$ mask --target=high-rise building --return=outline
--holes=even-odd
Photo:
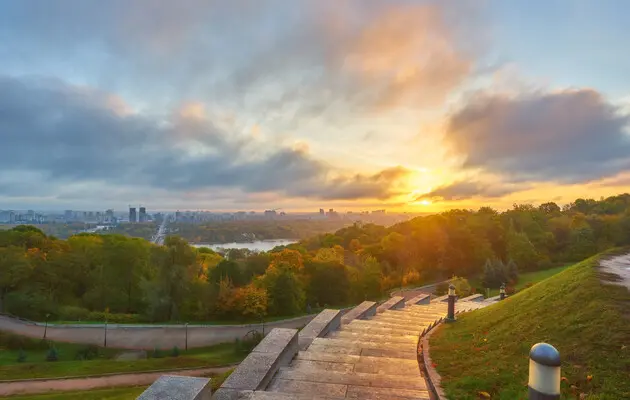
[[[130,207],[129,210],[129,221],[130,223],[134,223],[137,222],[137,218],[136,209],[135,207]]]
[[[325,213],[324,209],[320,208],[319,210],[319,214],[322,216],[326,214]]]
[[[73,219],[73,215],[74,215],[72,210],[65,210],[64,215],[64,219],[67,221],[69,221]]]
[[[146,208],[144,207],[140,207],[139,210],[139,222],[146,222],[147,220]]]

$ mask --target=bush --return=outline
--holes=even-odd
[[[118,323],[129,324],[145,322],[145,319],[139,314],[108,313],[97,311],[91,311],[87,316],[87,320],[94,321],[99,321],[103,322],[107,320],[108,322],[113,323]]]
[[[443,282],[438,284],[435,291],[435,295],[440,296],[444,295],[448,293],[449,283],[447,282]]]
[[[263,337],[262,333],[255,330],[252,330],[246,334],[242,340],[235,339],[235,353],[240,354],[248,354],[262,341]]]
[[[75,355],[75,359],[78,360],[91,360],[98,357],[99,353],[99,349],[98,346],[94,345],[89,345],[85,347],[78,350],[77,351]]]
[[[88,320],[89,318],[90,311],[84,308],[75,306],[61,306],[58,310],[57,315],[60,320],[67,321],[75,321]]]
[[[23,349],[20,349],[17,360],[18,363],[21,363],[26,362],[27,357],[26,354]]]
[[[179,350],[177,346],[174,346],[171,352],[171,357],[178,357],[179,355]]]
[[[156,347],[154,347],[154,349],[151,355],[152,358],[162,358],[163,356],[160,350]]]
[[[51,362],[58,361],[58,353],[57,349],[53,346],[51,346],[48,351],[46,357],[46,361]]]
[[[460,298],[466,297],[472,294],[473,290],[467,279],[460,277],[453,277],[451,282],[455,287],[456,295]]]
[[[18,350],[22,349],[29,350],[45,350],[49,347],[46,342],[40,339],[34,339],[26,337],[13,334],[8,332],[4,332],[0,331],[0,348],[3,348],[11,350]]]

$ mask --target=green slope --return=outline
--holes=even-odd
[[[566,269],[562,272],[518,293],[502,302],[462,316],[456,323],[441,326],[430,339],[432,359],[443,379],[443,385],[449,399],[463,400],[480,398],[479,392],[488,392],[492,399],[527,399],[528,354],[532,345],[538,342],[547,342],[559,349],[562,358],[563,394],[563,399],[577,399],[582,392],[590,399],[630,399],[630,294],[626,288],[600,283],[597,266],[599,257],[594,257]]]

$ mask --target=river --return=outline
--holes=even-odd
[[[273,239],[271,240],[259,240],[251,242],[247,242],[239,243],[235,242],[231,243],[211,244],[193,243],[189,244],[194,247],[205,247],[209,248],[213,250],[224,249],[229,249],[233,248],[238,249],[246,249],[254,251],[267,251],[271,250],[277,246],[283,246],[298,242],[297,240],[287,239]]]

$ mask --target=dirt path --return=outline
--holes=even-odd
[[[9,396],[19,394],[32,394],[43,393],[51,391],[72,391],[87,390],[101,388],[149,385],[159,377],[163,375],[204,376],[223,373],[235,366],[229,366],[227,367],[219,367],[200,369],[165,372],[144,373],[124,374],[90,378],[62,379],[35,380],[5,383],[0,383],[0,396]]]
[[[602,279],[609,283],[625,286],[630,290],[630,253],[625,255],[617,256],[600,261],[600,270],[606,274]],[[613,279],[607,279],[613,277],[614,275],[618,276]]]

